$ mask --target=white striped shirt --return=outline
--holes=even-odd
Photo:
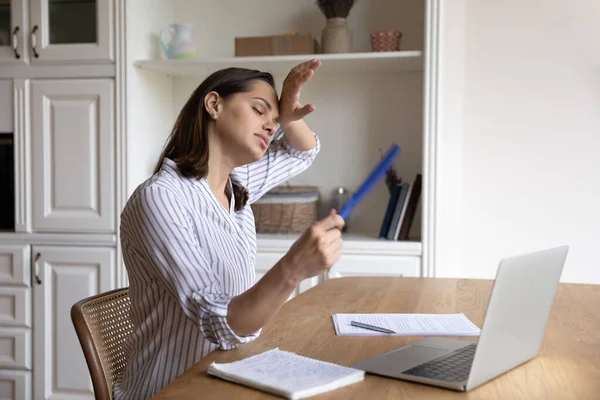
[[[144,399],[149,398],[206,355],[217,348],[227,350],[255,339],[261,330],[243,338],[233,332],[226,319],[228,305],[231,299],[249,289],[255,282],[256,233],[253,213],[249,205],[271,189],[307,169],[319,151],[320,143],[316,135],[317,147],[307,151],[294,150],[284,139],[273,141],[264,156],[257,162],[234,169],[230,177],[248,190],[248,204],[239,211],[234,213],[233,195],[229,212],[224,208],[210,189],[206,180],[182,177],[172,159],[164,159],[160,171],[139,186],[130,197],[121,215],[121,241],[123,255],[130,283],[131,314],[134,330],[125,345],[127,362],[123,371],[116,380],[114,389],[115,399]]]

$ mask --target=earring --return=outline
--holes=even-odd
[[[215,116],[215,115],[216,114],[212,113],[210,114],[213,119]]]

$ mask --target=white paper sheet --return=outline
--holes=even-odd
[[[339,388],[360,381],[364,379],[364,371],[301,356],[290,352],[275,349],[235,362],[224,364],[210,363],[208,370],[209,374],[228,380],[280,395],[290,399],[299,399]]]
[[[351,320],[377,326],[395,331],[397,336],[478,336],[481,330],[475,325],[462,313],[455,314],[335,314],[332,316],[337,336],[389,336],[392,334],[382,333],[350,325]]]

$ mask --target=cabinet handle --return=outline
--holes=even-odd
[[[31,41],[32,51],[34,55],[35,58],[39,58],[39,54],[36,49],[37,44],[37,40],[36,33],[38,31],[38,27],[39,26],[35,25],[32,30],[31,35]]]
[[[18,51],[17,38],[17,36],[20,30],[19,26],[16,26],[13,31],[12,38],[12,45],[13,49],[16,59],[20,59],[21,56],[20,55]]]
[[[42,282],[39,276],[39,260],[41,256],[41,253],[37,253],[34,260],[33,266],[34,268],[33,275],[37,284],[41,286]]]

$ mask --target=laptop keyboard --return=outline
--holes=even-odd
[[[476,344],[471,344],[456,351],[450,355],[424,363],[403,372],[405,374],[427,378],[451,382],[460,382],[465,381],[468,377],[476,349]]]

